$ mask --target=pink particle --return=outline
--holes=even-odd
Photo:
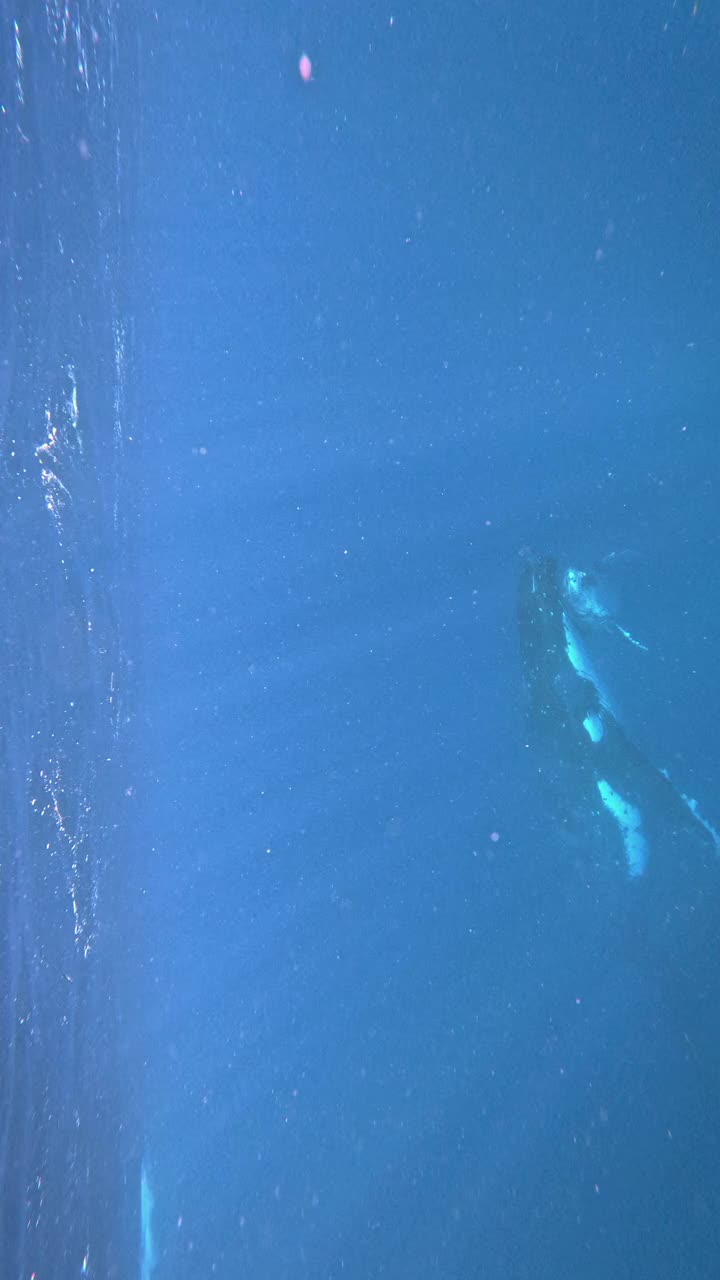
[[[311,80],[312,74],[312,64],[310,58],[304,53],[299,60],[298,67],[300,75],[303,81],[308,82]]]
[[[500,838],[499,832],[493,830],[490,834],[490,841],[497,843]]]

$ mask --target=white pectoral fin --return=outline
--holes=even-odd
[[[648,646],[634,638],[630,632],[615,622],[614,625],[616,629],[629,643],[645,652],[649,651]]]
[[[140,1280],[150,1280],[156,1264],[156,1257],[153,1233],[153,1217],[154,1199],[150,1185],[146,1168],[143,1163],[141,1174],[140,1202],[141,1216],[141,1265]]]
[[[642,816],[638,808],[622,796],[604,779],[598,779],[597,786],[603,804],[618,826],[623,840],[628,874],[632,877],[643,875],[647,862],[647,842],[643,829]]]

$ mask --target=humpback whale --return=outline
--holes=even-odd
[[[584,887],[604,913],[604,926],[635,963],[658,979],[685,1027],[714,1027],[719,975],[717,956],[720,931],[720,839],[694,802],[638,747],[623,726],[586,639],[593,625],[613,626],[631,645],[645,646],[607,616],[593,594],[591,574],[559,563],[553,556],[525,560],[520,576],[518,618],[521,659],[529,713],[527,742],[533,770],[545,785],[555,828],[574,849]]]

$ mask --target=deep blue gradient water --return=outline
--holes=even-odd
[[[712,5],[599,3],[594,5],[349,5],[219,6],[211,18],[181,4],[144,34],[146,316],[142,344],[147,443],[148,663],[156,675],[148,694],[152,1026],[148,1144],[157,1198],[158,1276],[369,1277],[701,1277],[717,1268],[717,1119],[710,1110],[713,1091],[632,945],[592,912],[576,885],[584,850],[564,839],[528,756],[515,623],[519,555],[528,549],[595,564],[615,552],[621,620],[647,642],[649,653],[607,644],[606,662],[634,738],[718,819],[716,778],[718,269],[716,129],[720,34]],[[310,84],[297,74],[302,52],[314,63]]]
[[[605,850],[578,836],[576,795],[550,795],[528,717],[518,629],[518,581],[529,556],[551,556],[595,571],[618,619],[648,650],[601,631],[597,652],[628,737],[719,825],[716,655],[720,641],[717,514],[720,269],[717,143],[720,25],[711,0],[459,4],[176,3],[156,8],[103,7],[118,55],[100,101],[114,105],[124,220],[103,242],[122,287],[110,303],[86,275],[83,314],[99,308],[82,349],[89,384],[113,389],[115,374],[93,360],[115,306],[131,352],[124,449],[109,477],[125,494],[121,529],[107,515],[108,472],[96,455],[83,472],[85,525],[74,526],[73,563],[87,566],[86,527],[117,572],[104,603],[106,632],[124,655],[128,712],[102,820],[98,883],[113,912],[96,917],[113,1000],[79,1020],[79,1044],[102,1046],[89,1072],[69,1076],[68,1100],[90,1101],[104,1070],[122,1081],[112,1124],[66,1158],[91,1214],[86,1167],[127,1172],[121,1196],[98,1195],[97,1236],[129,1221],[139,1253],[140,1156],[145,1173],[143,1279],[382,1280],[700,1280],[718,1271],[719,1027],[697,1019],[692,980],[718,987],[715,948],[669,957],[661,975],[624,921],[624,901],[587,891]],[[45,708],[42,674],[55,669],[32,583],[64,581],[56,542],[9,528],[12,600],[40,655],[20,694]],[[77,794],[96,773],[111,729],[90,698],[81,730],[56,713]],[[2,781],[25,804],[15,778],[40,750],[18,730]],[[4,869],[2,956],[16,957],[12,913],[24,898]],[[15,1210],[35,1173],[30,1149],[22,1146],[23,1168],[1,1167]],[[36,837],[25,861],[40,869],[27,927],[42,938],[43,845]],[[72,670],[85,670],[72,638],[88,612],[85,578],[63,644]],[[0,398],[6,448],[10,343],[3,334]],[[3,68],[16,66],[13,8],[5,9]],[[7,1044],[17,1039],[13,982],[1,1008]],[[65,1010],[48,998],[32,1015],[47,1027]],[[107,672],[105,647],[90,645],[100,684]],[[93,1254],[86,1274],[122,1280]],[[27,456],[34,459],[37,417],[27,414]],[[84,199],[102,209],[109,176]],[[77,6],[91,44],[94,6]]]
[[[137,111],[131,70],[136,42],[108,4],[55,4],[0,4],[0,642],[2,661],[0,688],[0,1274],[4,1280],[73,1280],[81,1276],[118,1280],[138,1274],[140,1263],[140,1175],[143,1147],[139,1010],[144,1004],[135,958],[138,933],[138,837],[133,833],[138,757],[132,746],[138,664],[137,576],[132,566],[139,512],[132,410],[132,199]]]

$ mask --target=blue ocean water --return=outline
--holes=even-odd
[[[592,571],[619,624],[647,647],[632,646],[609,626],[593,637],[597,660],[628,738],[719,826],[715,661],[720,635],[716,521],[720,169],[715,162],[720,28],[711,0],[479,5],[281,4],[177,3],[152,10],[106,6],[125,74],[102,84],[117,108],[126,293],[119,304],[132,342],[131,405],[124,428],[139,450],[120,464],[128,526],[106,555],[133,568],[106,621],[132,662],[120,789],[105,810],[125,823],[108,860],[116,923],[106,950],[123,1035],[104,1040],[96,1071],[120,1061],[132,1103],[116,1103],[129,1202],[105,1194],[100,1224],[123,1212],[136,1236],[119,1271],[90,1258],[85,1274],[183,1280],[220,1276],[299,1280],[706,1277],[718,1270],[718,1030],[687,996],[719,981],[714,948],[679,950],[661,969],[625,917],[624,889],[591,890],[604,858],[579,821],[579,797],[543,785],[554,769],[529,729],[518,621],[520,571],[536,555]],[[20,894],[3,880],[5,956],[16,957],[12,930]],[[2,1166],[16,1206],[35,1164],[22,1143],[23,1167]],[[27,575],[14,576],[22,617],[36,617]],[[16,67],[13,8],[5,6],[6,67]],[[97,1043],[92,1009],[79,1030],[81,1045]],[[86,481],[103,491],[105,471],[95,454]],[[92,46],[96,9],[77,7]],[[16,1216],[4,1257],[21,1258]],[[94,760],[92,707],[82,748]],[[88,1137],[97,1163],[110,1141]]]
[[[714,661],[718,638],[715,500],[719,187],[713,128],[720,47],[711,5],[606,3],[602,5],[390,6],[220,6],[210,19],[182,6],[158,17],[144,91],[148,314],[144,333],[151,581],[145,633],[157,682],[148,693],[154,848],[152,871],[154,1031],[163,1051],[149,1069],[149,1139],[156,1164],[158,1276],[707,1276],[717,1263],[716,1120],[656,981],[639,966],[632,942],[598,919],[576,886],[584,849],[565,839],[528,756],[516,632],[517,569],[527,549],[609,567],[623,625],[642,634],[648,653],[607,642],[604,658],[630,733],[717,817]],[[309,84],[297,74],[302,52],[313,60]]]
[[[109,5],[2,4],[0,8],[0,498],[2,680],[0,694],[0,1270],[3,1280],[73,1280],[80,1275],[115,1280],[137,1274],[140,1266],[140,1174],[143,1144],[140,1026],[143,979],[137,962],[140,842],[136,835],[137,754],[133,746],[138,701],[137,440],[133,427],[132,176],[136,122],[132,69],[135,44]]]

